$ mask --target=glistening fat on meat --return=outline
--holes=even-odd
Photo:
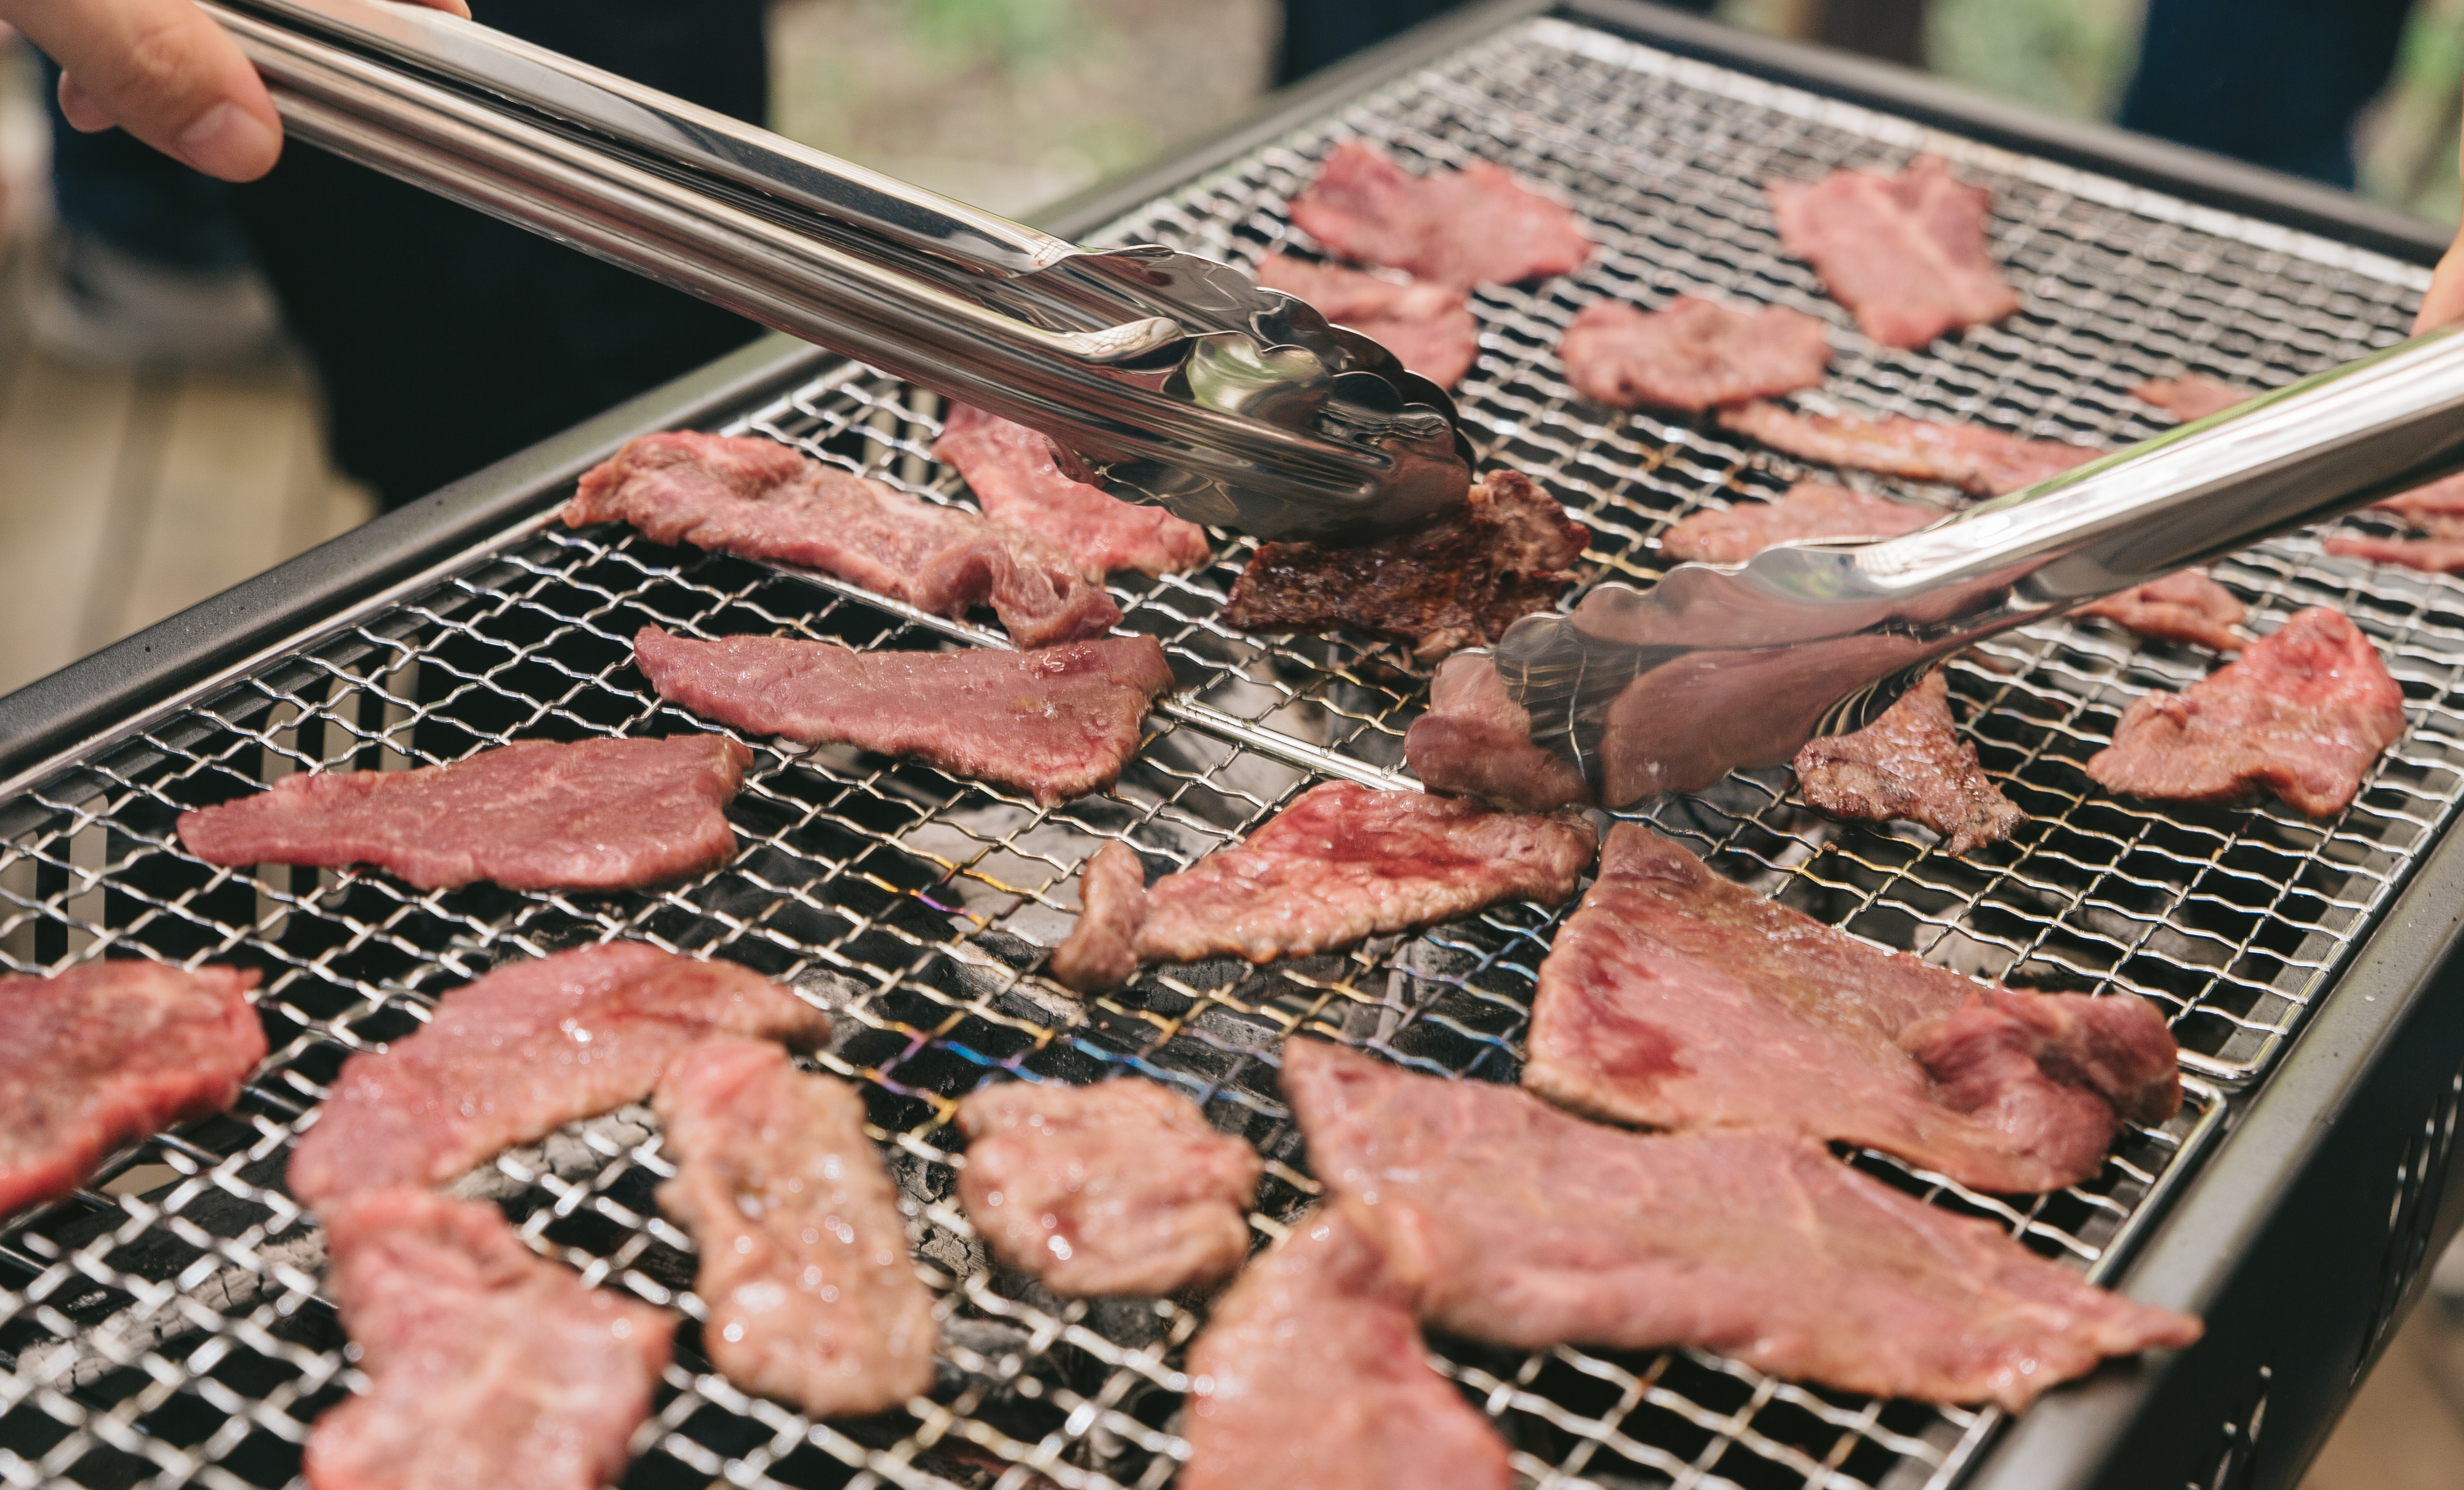
[[[1681,296],[1649,314],[1617,300],[1595,301],[1574,317],[1558,348],[1570,383],[1583,395],[1617,408],[1657,407],[1697,412],[1712,406],[1778,396],[1821,383],[1831,353],[1822,322],[1786,307],[1766,306],[1752,312],[1691,296]]]
[[[561,517],[570,528],[608,521],[627,521],[656,543],[676,543],[820,570],[934,614],[959,617],[978,604],[989,605],[1021,646],[1035,646],[1103,634],[1122,618],[1099,580],[1064,548],[1036,533],[919,499],[810,459],[775,441],[671,431],[640,437],[583,476]]]
[[[1081,876],[1081,921],[1051,958],[1051,975],[1068,986],[1088,991],[1124,982],[1139,961],[1185,961],[1230,953],[1257,963],[1341,949],[1373,934],[1395,932],[1454,919],[1501,901],[1522,897],[1551,905],[1569,899],[1595,848],[1595,830],[1581,818],[1498,813],[1477,802],[1400,791],[1379,792],[1338,780],[1313,787],[1239,845],[1221,849],[1146,888],[1135,850],[1117,841],[1097,852]]]
[[[320,1211],[341,1197],[370,1188],[435,1186],[451,1180],[508,1146],[539,1138],[561,1125],[649,1097],[671,1059],[705,1035],[733,1034],[815,1047],[828,1033],[823,1010],[738,965],[679,956],[633,942],[582,948],[502,967],[441,998],[424,1028],[384,1049],[351,1056],[290,1159],[287,1181],[294,1195]]]
[[[2102,452],[2062,442],[2028,439],[1976,425],[1940,423],[1896,416],[1878,422],[1849,416],[1803,414],[1770,403],[1754,402],[1720,411],[1720,426],[1803,460],[1919,480],[1949,483],[1976,495],[2002,494],[2029,487],[2099,457]]]
[[[594,739],[572,743],[519,741],[449,764],[413,771],[297,774],[280,779],[269,792],[184,814],[177,825],[184,845],[208,863],[225,865],[377,866],[422,889],[450,888],[484,880],[514,889],[622,889],[675,881],[713,868],[734,855],[736,838],[723,811],[740,787],[752,753],[721,735],[703,734],[658,739]]]
[[[1211,546],[1204,530],[1159,508],[1124,502],[1062,471],[1049,440],[1045,434],[962,404],[950,406],[934,457],[958,470],[988,518],[1050,538],[1072,556],[1086,574],[1098,577],[1123,569],[1156,576],[1200,567],[1211,558]]]
[[[1270,252],[1259,264],[1255,276],[1262,287],[1285,292],[1312,305],[1331,322],[1364,335],[1385,346],[1408,369],[1445,388],[1452,388],[1469,369],[1477,356],[1477,329],[1463,288],[1442,284],[1394,280],[1351,269]]]
[[[700,1337],[712,1363],[740,1388],[787,1401],[817,1416],[860,1415],[898,1406],[931,1390],[937,1332],[931,1295],[913,1270],[896,1190],[864,1128],[865,1105],[853,1087],[832,1076],[798,1071],[783,1049],[769,1041],[721,1038],[697,1042],[676,1058],[660,1080],[653,1102],[678,1171],[658,1192],[659,1205],[694,1236],[699,1260],[694,1289],[709,1309]]]
[[[1138,746],[1150,702],[1173,681],[1160,643],[1152,637],[1111,638],[1019,652],[973,648],[944,652],[859,651],[835,644],[743,635],[695,642],[646,625],[635,637],[635,661],[664,699],[721,724],[810,744],[847,743],[884,754],[913,756],[951,773],[1026,790],[1045,804],[1109,787]]]
[[[1667,1130],[1771,1128],[1878,1149],[1985,1191],[2039,1192],[2080,1182],[2099,1172],[2123,1119],[2161,1125],[2179,1107],[2176,1045],[2156,1009],[2138,997],[2045,995],[1978,983],[1903,953],[1882,953],[1719,876],[1683,847],[1634,823],[1612,828],[1595,880],[1540,968],[1523,1083],[1554,1103],[1610,1121]]]
[[[1921,1203],[1834,1160],[1820,1143],[1770,1128],[1661,1137],[1631,1135],[1562,1114],[1515,1087],[1410,1074],[1342,1048],[1296,1039],[1283,1046],[1283,1085],[1307,1140],[1309,1164],[1332,1203],[1379,1251],[1423,1321],[1453,1333],[1528,1350],[1574,1344],[1633,1350],[1687,1345],[1729,1355],[1770,1374],[1849,1391],[1942,1402],[1995,1402],[2014,1412],[2108,1356],[2189,1345],[2202,1333],[2197,1320],[2111,1295],[2035,1255],[1991,1225]]]
[[[2020,308],[2019,296],[1999,276],[1986,233],[1991,195],[1954,178],[1940,159],[1924,155],[1896,176],[1841,168],[1813,183],[1774,180],[1766,186],[1780,236],[1789,251],[1812,263],[1831,295],[1854,313],[1860,328],[1877,341],[1903,348],[1921,348],[1948,330],[1998,320]]]
[[[189,971],[134,959],[88,962],[50,977],[0,976],[0,1219],[23,1206],[71,1194],[116,1149],[173,1125],[227,1110],[268,1048],[262,1027],[245,994],[257,983],[257,972],[211,965]]]
[[[1949,710],[1947,685],[1939,670],[1929,673],[1869,726],[1845,735],[1815,738],[1801,748],[1792,762],[1799,791],[1810,807],[1844,821],[1884,822],[1900,818],[1920,823],[1941,836],[1943,852],[1957,856],[2007,839],[2027,818],[1984,773],[1974,744],[1958,737]]]
[[[1414,176],[1375,144],[1353,139],[1332,148],[1314,182],[1290,203],[1291,220],[1332,252],[1348,259],[1403,271],[1419,280],[1460,288],[1481,283],[1508,283],[1573,272],[1589,258],[1593,246],[1570,209],[1524,186],[1507,170],[1487,162],[1472,162],[1461,170],[1439,169]]]

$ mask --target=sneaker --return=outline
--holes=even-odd
[[[204,273],[168,269],[127,253],[91,236],[63,231],[55,235],[29,284],[27,313],[33,341],[43,351],[72,363],[101,367],[230,368],[259,364],[278,356],[283,340],[278,308],[269,286],[253,267]]]

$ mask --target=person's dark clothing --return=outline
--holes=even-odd
[[[1284,26],[1277,71],[1277,85],[1287,84],[1456,8],[1463,0],[1283,0]],[[1708,13],[1718,0],[1659,0],[1677,9]]]

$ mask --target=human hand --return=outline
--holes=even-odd
[[[0,20],[13,25],[63,68],[58,99],[70,124],[86,133],[117,125],[206,174],[235,182],[253,179],[269,171],[279,154],[282,125],[267,89],[233,41],[188,0],[0,0]],[[467,17],[465,0],[413,0]]]

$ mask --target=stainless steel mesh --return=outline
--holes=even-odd
[[[1177,1467],[1181,1350],[1203,1318],[1189,1301],[1064,1302],[992,1265],[955,1207],[950,1103],[1000,1067],[1075,1081],[1131,1068],[1177,1085],[1270,1158],[1255,1226],[1275,1233],[1315,1192],[1272,1079],[1280,1041],[1305,1029],[1443,1075],[1509,1081],[1553,913],[1517,904],[1427,933],[1258,971],[1226,961],[1155,970],[1120,997],[1078,1000],[1034,975],[1075,909],[1075,867],[1108,839],[1179,865],[1242,836],[1326,775],[1389,782],[1426,672],[1355,639],[1247,638],[1214,619],[1247,545],[1226,540],[1207,571],[1119,589],[1130,627],[1163,638],[1180,685],[1116,790],[1052,808],[908,762],[765,742],[733,814],[742,850],[725,869],[671,892],[598,896],[412,891],[381,875],[206,867],[176,848],[175,815],[305,768],[405,769],[514,738],[689,730],[628,666],[636,627],[833,637],[867,648],[999,642],[836,584],[538,519],[49,768],[0,802],[0,968],[41,973],[105,953],[258,965],[275,1052],[233,1114],[138,1145],[79,1195],[0,1227],[0,1484],[275,1486],[294,1481],[305,1426],[353,1386],[350,1353],[319,1289],[321,1235],[278,1185],[293,1135],[346,1054],[415,1029],[439,994],[506,959],[621,935],[740,960],[799,988],[839,1016],[823,1066],[859,1080],[910,1205],[921,1263],[943,1296],[944,1365],[933,1397],[874,1419],[817,1424],[710,1374],[689,1322],[627,1485],[1162,1485]],[[1593,573],[1650,580],[1663,524],[1696,505],[1775,492],[1788,469],[1705,427],[1607,415],[1566,390],[1550,349],[1585,299],[1704,290],[1794,304],[1834,323],[1836,399],[2106,444],[2150,432],[2127,386],[2188,366],[2254,383],[2278,383],[2394,339],[2421,284],[2417,271],[1549,21],[1517,26],[1155,204],[1108,231],[1251,257],[1283,236],[1282,203],[1332,137],[1357,130],[1425,161],[1495,157],[1581,202],[1604,251],[1572,284],[1482,292],[1483,353],[1463,399],[1497,460],[1531,471],[1594,525]],[[2268,626],[2303,603],[2340,604],[2380,642],[2407,690],[2413,726],[2341,819],[2162,809],[2103,799],[2079,772],[2134,691],[2195,680],[2208,660],[2087,625],[2032,627],[1956,665],[1952,686],[1990,768],[2036,821],[2013,843],[1952,863],[1913,829],[1839,828],[1805,812],[1779,774],[1743,777],[1647,815],[1739,878],[1874,941],[2040,986],[2143,992],[2170,1013],[2192,1069],[2234,1085],[2255,1079],[2446,821],[2454,791],[2464,612],[2453,584],[2335,561],[2303,537],[2259,548],[2219,570]],[[1950,1483],[1997,1417],[1784,1385],[1704,1353],[1508,1352],[1441,1340],[1440,1363],[1498,1423],[1533,1484],[1880,1487]],[[1930,147],[1996,188],[1998,250],[2030,296],[2022,318],[1909,355],[1866,343],[1772,239],[1758,179],[1903,157]],[[650,1202],[669,1167],[648,1113],[628,1108],[505,1155],[460,1187],[502,1202],[535,1248],[697,1319],[690,1245]],[[2026,1201],[1973,1194],[1867,1153],[1856,1163],[2097,1274],[2109,1270],[2199,1156],[2229,1099],[2196,1080],[2189,1110],[2162,1131],[2130,1131],[2094,1183]],[[930,458],[935,401],[845,367],[738,422],[915,492],[960,494]]]

